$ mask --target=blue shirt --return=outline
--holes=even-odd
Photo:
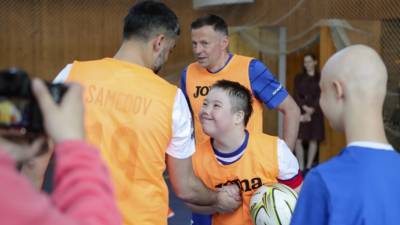
[[[339,225],[347,224],[356,225],[375,225],[379,224],[392,225],[400,225],[400,155],[397,151],[357,146],[349,146],[342,150],[340,154],[329,161],[322,164],[309,172],[305,180],[292,218],[291,225],[328,225],[326,224]]]

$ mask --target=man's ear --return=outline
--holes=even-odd
[[[234,121],[235,125],[241,124],[243,123],[244,125],[244,115],[245,115],[243,111],[241,110],[237,112],[236,112],[234,117]]]
[[[153,39],[152,43],[153,47],[153,49],[156,53],[157,52],[161,51],[163,43],[165,40],[165,36],[164,34],[160,34],[158,35],[154,38]]]
[[[342,82],[336,80],[335,82],[334,80],[332,84],[333,86],[336,98],[339,99],[344,97],[344,87]]]
[[[228,36],[224,35],[223,36],[221,40],[222,49],[227,49],[229,45],[229,40]]]

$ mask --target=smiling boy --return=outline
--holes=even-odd
[[[242,206],[232,213],[222,214],[216,213],[212,207],[191,205],[192,210],[198,213],[212,214],[212,225],[247,225],[252,225],[249,209],[249,202],[253,192],[264,184],[268,184],[280,182],[285,184],[298,191],[302,182],[302,177],[299,171],[298,162],[284,141],[275,136],[271,136],[261,133],[254,133],[246,130],[246,125],[253,111],[250,91],[239,83],[226,80],[220,80],[214,84],[205,99],[199,114],[200,121],[204,133],[212,138],[196,146],[198,150],[193,157],[193,166],[195,174],[201,179],[208,188],[215,189],[230,184],[237,184],[241,190]]]

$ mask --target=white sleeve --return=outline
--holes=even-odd
[[[183,94],[180,88],[178,88],[173,108],[173,113],[172,117],[173,123],[172,129],[173,133],[172,138],[167,150],[167,154],[175,158],[182,159],[190,157],[195,151],[195,146],[193,124],[191,113],[188,106],[186,99]]]
[[[278,150],[277,154],[278,156],[278,160],[279,172],[278,179],[283,180],[287,180],[291,179],[297,175],[298,175],[299,169],[299,165],[297,160],[290,149],[284,141],[280,139],[278,139],[278,145],[277,143]]]
[[[69,64],[65,66],[63,70],[59,73],[53,81],[53,83],[63,83],[67,80],[68,76],[69,75],[72,68],[72,64]]]

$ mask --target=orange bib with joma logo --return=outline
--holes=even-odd
[[[217,160],[209,140],[196,146],[200,150],[196,151],[192,159],[195,174],[199,177],[208,188],[213,189],[219,188],[225,185],[236,184],[241,188],[242,198],[243,202],[241,206],[232,213],[216,214],[212,215],[212,225],[253,225],[250,214],[249,207],[250,199],[255,190],[265,184],[278,183],[277,179],[279,172],[277,153],[277,137],[267,135],[260,133],[253,133],[249,132],[249,138],[247,146],[241,158],[237,161],[228,165],[223,165]]]

